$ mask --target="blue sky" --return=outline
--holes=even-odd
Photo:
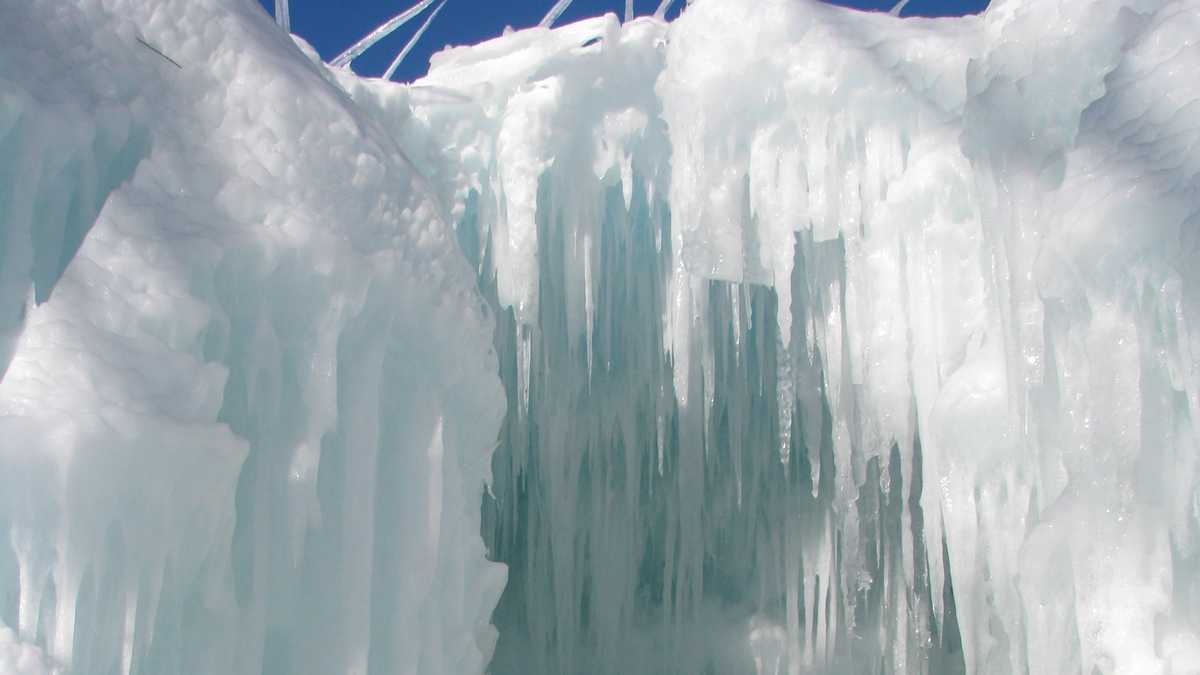
[[[426,72],[430,55],[448,45],[472,44],[501,34],[506,24],[518,28],[536,25],[552,4],[554,0],[448,0],[446,5],[398,71],[395,79],[412,80]],[[377,26],[416,2],[418,0],[290,0],[291,30],[307,39],[325,59],[329,60]],[[390,36],[374,46],[353,63],[355,71],[365,75],[381,75],[390,62],[425,19],[423,14],[402,27]],[[977,12],[986,7],[988,0],[911,0],[903,15],[944,16]],[[611,11],[621,15],[624,10],[624,0],[576,0],[557,22],[562,23]],[[836,0],[838,4],[864,9],[889,9],[896,0]],[[634,0],[637,14],[653,14],[660,0]],[[259,0],[269,14],[273,12],[274,0]],[[676,0],[673,13],[677,13],[687,0]]]

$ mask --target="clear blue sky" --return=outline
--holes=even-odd
[[[412,80],[426,72],[430,55],[448,45],[472,44],[501,34],[506,24],[518,28],[536,25],[552,4],[554,0],[448,0],[446,5],[398,71],[395,79]],[[291,30],[307,39],[325,59],[329,60],[380,24],[414,4],[418,0],[290,0]],[[370,49],[354,62],[355,71],[364,75],[381,75],[394,57],[427,17],[422,14]],[[910,0],[903,15],[946,16],[978,12],[987,6],[989,0]],[[624,13],[624,0],[576,0],[558,20],[558,24],[607,12]],[[889,9],[897,0],[836,0],[837,4],[872,10]],[[653,14],[660,0],[634,0],[636,14]],[[274,0],[259,0],[269,14],[273,12]],[[671,17],[679,12],[687,0],[676,0]]]

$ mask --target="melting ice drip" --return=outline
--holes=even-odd
[[[0,4],[0,532],[0,673],[680,673],[1200,673],[1200,457],[1197,453],[1200,183],[1200,9],[1185,0],[995,0],[984,16],[931,20],[858,13],[802,0],[697,0],[676,21],[608,16],[554,29],[539,27],[436,55],[429,76],[410,86],[358,78],[289,39],[253,4],[233,0],[84,1]]]

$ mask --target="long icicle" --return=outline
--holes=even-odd
[[[632,20],[634,16],[634,5],[633,0],[626,0],[624,22],[628,22]]]
[[[290,17],[288,0],[275,0],[275,15],[276,23],[286,32],[290,32]]]
[[[558,0],[547,13],[540,22],[538,26],[549,28],[570,5],[573,0]]]
[[[668,11],[675,0],[662,0],[654,15],[655,19],[664,20]]]
[[[331,61],[331,65],[335,67],[343,67],[348,65],[367,49],[419,14],[432,4],[436,0],[420,0],[418,3],[384,23]]]
[[[901,12],[904,8],[911,0],[900,0],[897,4],[893,6],[889,13],[893,16],[899,16]]]
[[[384,75],[384,80],[391,80],[398,67],[436,17],[449,0],[442,0],[425,21],[414,34],[395,58],[386,71]]]

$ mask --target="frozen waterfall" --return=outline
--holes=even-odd
[[[980,16],[923,20],[847,10],[807,0],[695,0],[677,20],[609,15],[555,28],[535,27],[437,54],[425,79],[403,86],[331,66],[249,0],[34,0],[0,6],[0,675],[401,675],[1200,674],[1200,5],[1194,0],[997,0]]]

